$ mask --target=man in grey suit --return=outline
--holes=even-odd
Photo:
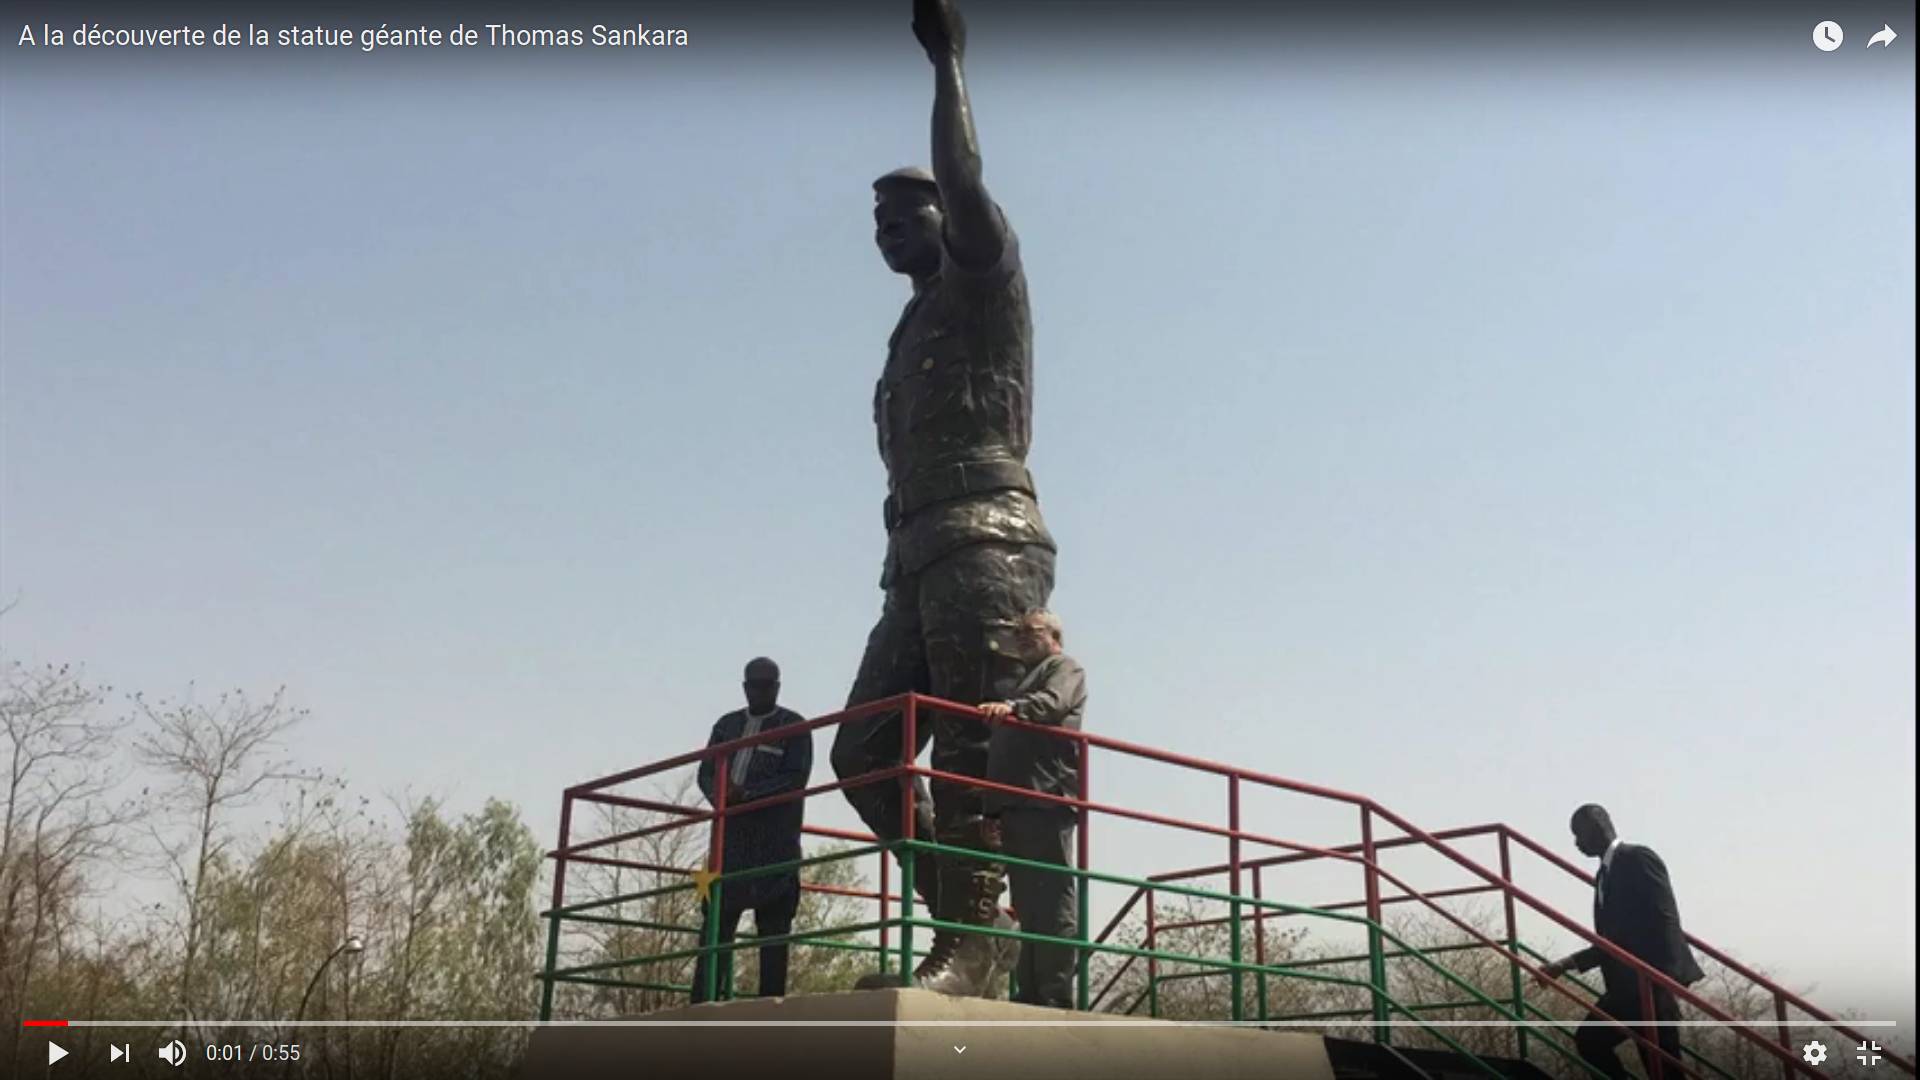
[[[1084,669],[1063,651],[1062,621],[1050,611],[1036,609],[1021,617],[1016,637],[1019,659],[1031,665],[1009,700],[981,704],[981,712],[992,718],[1016,718],[1029,724],[1080,730],[1087,700]],[[996,723],[990,739],[986,780],[1069,799],[1079,797],[1079,742],[1052,733]],[[987,815],[997,821],[1002,853],[1014,858],[1065,866],[1072,864],[1077,812],[1075,808],[990,790],[984,797]],[[1067,939],[1078,936],[1077,879],[1069,875],[1015,865],[1009,868],[1012,903],[1024,932]],[[1015,972],[1017,1002],[1059,1008],[1072,1008],[1071,990],[1077,951],[1073,946],[1022,942]]]

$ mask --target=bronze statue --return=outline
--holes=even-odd
[[[1026,460],[1031,432],[1031,318],[1016,237],[986,189],[963,77],[964,26],[950,0],[915,0],[913,30],[935,70],[931,175],[915,167],[891,172],[874,182],[876,242],[889,269],[911,278],[913,292],[894,332],[872,406],[889,487],[883,513],[889,541],[881,585],[886,595],[849,697],[850,706],[913,690],[969,704],[1008,698],[1024,671],[1013,636],[1024,612],[1046,607],[1054,579],[1055,544],[1042,519]],[[992,861],[922,856],[915,858],[916,892],[937,918],[967,924],[1013,927],[998,908],[1005,868]],[[914,985],[951,994],[981,995],[998,989],[1019,951],[1016,941],[937,931],[929,955],[914,973]],[[918,794],[916,836],[989,853],[1000,849],[995,825],[984,816],[980,790],[937,781]],[[934,769],[978,778],[986,772],[989,727],[976,718],[922,715],[915,754],[931,742]],[[900,761],[903,720],[893,713],[841,725],[831,753],[835,772],[845,779]],[[882,840],[902,836],[900,794],[892,784],[872,784],[846,792],[865,823]],[[892,984],[886,976],[868,976],[861,986]]]

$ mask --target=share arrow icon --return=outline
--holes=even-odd
[[[1872,36],[1867,43],[1867,49],[1877,44],[1887,48],[1897,36],[1889,25],[1883,24],[1883,29]]]

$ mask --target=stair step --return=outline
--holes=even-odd
[[[1467,1057],[1447,1051],[1379,1046],[1370,1042],[1327,1037],[1324,1043],[1337,1080],[1463,1080],[1484,1078],[1483,1070]],[[1511,1080],[1547,1080],[1549,1074],[1530,1062],[1510,1057],[1480,1056],[1478,1060]]]

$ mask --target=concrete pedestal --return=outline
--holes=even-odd
[[[837,1078],[841,1080],[1065,1080],[1333,1080],[1324,1041],[1318,1034],[1207,1027],[1054,1010],[971,998],[953,998],[918,990],[882,990],[702,1005],[657,1012],[632,1023],[547,1027],[533,1033],[525,1080],[625,1080]]]

